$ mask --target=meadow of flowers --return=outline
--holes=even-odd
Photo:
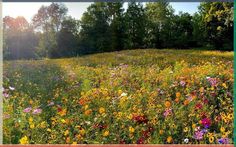
[[[196,50],[159,50],[149,49],[147,50],[133,50],[92,55],[75,58],[54,59],[31,61],[4,61],[3,81],[4,111],[3,138],[5,144],[233,144],[233,52],[202,51]]]

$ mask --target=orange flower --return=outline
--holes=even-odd
[[[87,110],[85,111],[85,115],[90,115],[92,111],[90,108],[89,110]]]
[[[179,98],[176,98],[175,101],[176,102],[178,103],[179,102]]]
[[[171,104],[170,101],[165,101],[165,107],[169,108],[170,106],[171,108]]]
[[[167,143],[171,143],[173,140],[171,136],[168,136],[167,141]]]
[[[188,105],[189,104],[189,100],[185,100],[184,103],[184,105]]]
[[[176,98],[180,98],[181,95],[180,92],[177,92],[176,94]]]

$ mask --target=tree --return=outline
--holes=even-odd
[[[175,31],[170,27],[174,26],[172,24],[173,15],[174,11],[167,1],[162,1],[158,2],[153,2],[147,3],[146,8],[146,13],[148,20],[147,38],[146,39],[150,47],[160,48],[165,47],[171,43],[170,34],[171,36],[171,31]]]
[[[175,16],[173,19],[173,25],[172,29],[173,33],[172,37],[173,43],[173,47],[180,48],[188,48],[192,46],[193,46],[193,29],[192,16],[190,14],[181,12],[180,11],[179,15]]]
[[[108,8],[110,20],[111,21],[110,23],[111,41],[111,51],[120,50],[124,49],[125,43],[125,25],[124,14],[123,3],[121,2],[114,2],[110,3],[106,3],[108,4]]]
[[[225,2],[207,2],[205,3],[201,3],[200,7],[199,8],[206,28],[207,34],[209,39],[208,40],[215,49],[232,50],[233,48],[233,3]]]
[[[39,45],[37,48],[39,56],[42,56],[51,57],[52,55],[51,51],[56,48],[57,48],[56,36],[61,26],[61,22],[63,21],[66,16],[68,9],[64,6],[66,5],[55,3],[50,4],[52,5],[47,6],[43,6],[39,9],[37,14],[35,15],[34,15],[33,19],[32,19],[35,30],[39,30],[41,32],[40,36],[40,40]]]
[[[80,53],[83,54],[100,52],[109,51],[111,47],[111,43],[110,38],[111,38],[111,34],[109,29],[110,21],[108,6],[106,3],[102,2],[95,2],[97,3],[92,4],[87,8],[87,12],[84,13],[81,20],[80,25],[81,25],[80,36]]]
[[[145,11],[141,3],[131,2],[128,4],[128,8],[125,14],[126,30],[126,37],[127,35],[126,44],[126,48],[130,49],[139,48],[144,48],[145,46],[144,37],[145,39],[146,20]]]
[[[77,54],[78,46],[78,42],[79,26],[79,22],[76,20],[70,17],[68,17],[64,20],[63,21],[61,25],[61,28],[57,36],[57,41],[58,47],[53,50],[52,51],[51,53],[53,58],[58,57],[67,57],[76,56]]]
[[[4,42],[3,51],[4,55],[4,59],[30,59],[35,58],[35,46],[37,45],[38,41],[37,37],[34,33],[32,28],[25,18],[23,17],[11,18],[13,17],[5,16],[3,20]]]

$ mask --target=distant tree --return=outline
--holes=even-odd
[[[121,2],[110,2],[112,3],[108,3],[108,9],[111,23],[110,21],[111,42],[111,51],[120,50],[124,49],[125,43],[125,31],[126,33],[125,26],[124,12],[123,3]]]
[[[206,30],[207,31],[204,23],[202,15],[198,14],[200,13],[195,13],[192,18],[193,32],[193,45],[199,47],[206,46],[207,40],[208,38],[207,34]]]
[[[146,8],[146,13],[148,20],[147,36],[146,41],[147,41],[149,45],[147,46],[151,47],[160,48],[165,47],[171,44],[171,31],[175,31],[170,28],[173,26],[172,21],[174,15],[174,11],[167,1],[161,1],[159,2],[155,2],[147,3]]]
[[[78,44],[79,26],[79,22],[76,20],[70,17],[68,17],[62,22],[60,31],[58,32],[57,39],[57,48],[53,49],[51,53],[53,58],[60,57],[67,57],[76,56],[77,54],[78,48]]]
[[[181,12],[180,11],[179,15],[175,16],[173,20],[173,25],[172,29],[173,33],[172,37],[173,43],[173,47],[180,48],[188,48],[192,46],[193,46],[193,29],[192,16],[190,14]]]
[[[146,26],[146,20],[145,11],[141,3],[137,3],[133,1],[134,2],[129,2],[127,10],[125,14],[126,33],[127,38],[126,39],[126,48],[130,49],[139,48],[145,48],[145,44],[144,40],[146,31],[145,32]]]
[[[108,51],[111,49],[111,33],[109,28],[110,22],[109,12],[107,3],[101,2],[97,2],[93,4],[92,4],[87,8],[87,12],[84,13],[81,20],[80,24],[81,28],[80,33],[80,53],[83,54]]]
[[[37,45],[38,41],[37,37],[34,33],[32,28],[25,18],[23,17],[12,18],[12,17],[7,16],[3,18],[3,22],[4,42],[3,49],[4,59],[30,59],[35,58],[35,46]]]
[[[206,30],[208,37],[209,35],[208,40],[210,43],[215,49],[228,50],[233,50],[233,3],[227,2],[206,2],[201,4],[199,8],[200,10],[200,14],[202,15],[206,29]]]
[[[57,48],[57,44],[56,40],[57,36],[56,36],[61,26],[62,21],[63,21],[66,16],[68,10],[65,6],[65,5],[57,3],[52,3],[51,5],[47,6],[43,6],[39,9],[37,14],[35,15],[34,16],[32,20],[35,30],[39,30],[41,32],[39,45],[37,48],[39,56],[42,56],[51,57],[52,55],[51,51],[56,48]]]

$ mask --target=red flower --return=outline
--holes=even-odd
[[[208,128],[211,124],[211,120],[209,118],[205,118],[201,120],[202,124],[205,128]]]
[[[199,103],[195,105],[195,109],[202,109],[202,104]]]
[[[140,137],[142,138],[140,138],[137,140],[137,144],[144,144],[144,138]]]

